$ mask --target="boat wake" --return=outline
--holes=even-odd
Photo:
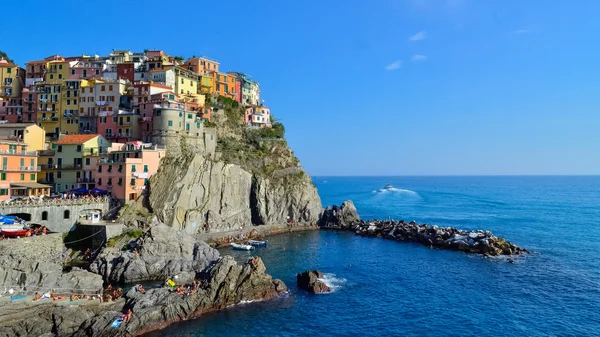
[[[319,280],[326,284],[332,291],[330,292],[334,292],[341,288],[348,281],[344,278],[340,278],[336,277],[336,275],[332,273],[324,273],[323,278]]]
[[[406,189],[402,189],[391,187],[393,188],[385,188],[377,190],[374,190],[373,193],[382,194],[391,194],[391,193],[408,195],[421,197],[420,196],[417,192],[410,190]]]

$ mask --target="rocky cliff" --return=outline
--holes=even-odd
[[[283,138],[283,125],[276,123],[272,129],[249,129],[243,126],[243,110],[232,100],[211,101],[219,109],[212,115],[218,139],[215,155],[183,150],[175,156],[168,156],[162,161],[160,169],[150,180],[145,204],[161,222],[189,233],[196,233],[207,224],[211,232],[221,232],[237,229],[241,226],[269,224],[285,224],[289,219],[295,223],[315,223],[323,209],[316,188]]]

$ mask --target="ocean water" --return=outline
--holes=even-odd
[[[270,274],[283,280],[289,287],[289,294],[271,301],[243,304],[156,332],[151,336],[374,336],[387,335],[400,336],[600,336],[600,177],[356,177],[314,177],[324,205],[338,204],[347,199],[353,199],[362,218],[386,218],[413,220],[423,223],[472,229],[478,228],[488,230],[534,252],[512,264],[501,258],[487,258],[458,252],[430,249],[420,245],[373,238],[358,237],[351,233],[317,231],[269,237],[269,247],[252,253],[224,250],[222,254],[230,254],[242,261],[253,255],[261,256]],[[336,290],[331,294],[312,295],[296,289],[295,274],[308,269],[318,269],[326,273],[326,279]],[[390,191],[381,190],[388,183],[396,187]]]

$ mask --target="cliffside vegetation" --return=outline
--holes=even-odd
[[[208,103],[218,111],[214,112],[212,118],[217,128],[218,139],[217,151],[220,155],[219,159],[229,163],[238,165],[256,176],[267,178],[282,178],[296,180],[305,178],[306,176],[293,152],[289,149],[285,137],[285,126],[271,116],[272,128],[252,128],[245,125],[244,120],[245,110],[236,100],[220,96],[209,98]]]
[[[8,56],[5,52],[0,50],[0,59],[4,59],[11,63],[14,63],[14,61],[8,57]]]

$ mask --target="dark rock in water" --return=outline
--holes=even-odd
[[[342,229],[347,229],[351,225],[361,220],[354,205],[352,201],[344,201],[340,207],[334,205],[333,207],[327,207],[324,211],[319,221],[319,225],[322,227],[326,227]]]
[[[138,239],[134,251],[122,251],[118,248],[105,248],[92,264],[89,270],[103,276],[104,280],[109,283],[118,282],[128,283],[153,280],[165,280],[170,277],[177,276],[179,282],[191,282],[197,272],[201,271],[212,262],[219,258],[219,253],[204,242],[198,241],[185,232],[176,230],[163,224],[159,224],[151,228]]]
[[[415,242],[434,248],[455,250],[489,256],[508,255],[522,255],[530,252],[524,249],[493,235],[492,232],[479,230],[469,231],[449,227],[442,228],[425,224],[421,225],[414,221],[408,223],[403,220],[397,221],[382,221],[376,220],[364,221],[360,219],[352,202],[348,200],[340,206],[327,207],[318,223],[323,228],[341,229],[352,231],[358,235],[372,237],[381,237],[393,240]]]
[[[319,279],[323,279],[323,275],[320,271],[316,270],[308,270],[304,272],[297,274],[297,283],[299,288],[306,290],[315,294],[320,293],[324,293],[331,292],[331,288]]]

